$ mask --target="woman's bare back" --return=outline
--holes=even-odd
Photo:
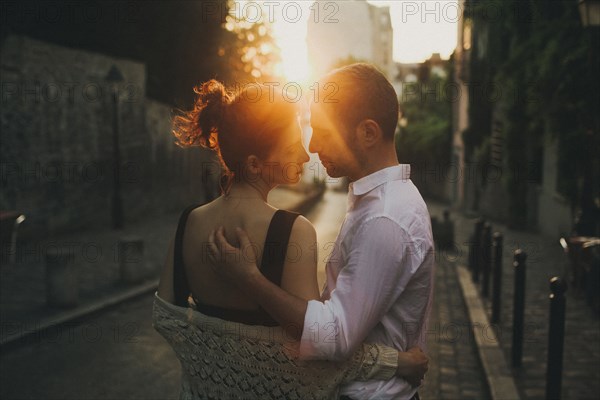
[[[207,239],[211,231],[220,226],[224,226],[227,239],[235,243],[234,229],[241,226],[248,233],[256,255],[257,265],[261,265],[264,244],[271,219],[277,210],[263,202],[248,201],[241,205],[239,200],[220,197],[214,201],[191,212],[188,221],[183,239],[183,255],[184,265],[190,288],[195,297],[204,304],[214,305],[226,308],[243,309],[258,309],[258,304],[247,297],[235,286],[223,280],[215,273],[208,257],[207,244]],[[254,257],[253,251],[246,251],[246,257]]]
[[[277,209],[262,201],[250,199],[242,200],[221,196],[212,202],[197,208],[190,213],[186,224],[182,242],[184,267],[189,287],[195,298],[203,304],[232,309],[255,310],[259,308],[257,303],[244,294],[243,290],[230,283],[223,280],[213,271],[213,266],[208,257],[207,239],[211,231],[220,226],[225,227],[225,235],[230,242],[236,243],[235,228],[240,226],[247,232],[256,255],[256,265],[261,266],[263,249],[271,221]],[[288,248],[294,247],[294,258],[287,257],[283,267],[281,288],[306,299],[315,299],[319,297],[316,275],[316,240],[314,229],[308,220],[300,216],[293,225]],[[168,301],[173,301],[173,245],[172,243],[159,286],[159,296]],[[245,251],[247,257],[254,257],[253,251]]]

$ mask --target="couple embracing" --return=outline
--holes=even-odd
[[[393,87],[375,67],[367,64],[354,64],[332,71],[320,81],[334,83],[337,90],[334,102],[315,102],[310,105],[312,134],[308,150],[317,154],[330,177],[349,177],[347,212],[326,266],[326,284],[321,294],[317,282],[317,237],[313,225],[302,215],[272,207],[267,201],[268,192],[279,184],[299,182],[301,166],[310,159],[303,146],[296,105],[266,91],[258,98],[243,92],[230,94],[221,83],[211,80],[195,90],[199,96],[192,110],[174,119],[174,133],[182,146],[200,145],[216,150],[225,168],[223,194],[209,204],[189,206],[181,216],[175,237],[171,243],[154,302],[153,325],[172,346],[182,365],[181,399],[279,398],[284,399],[416,399],[429,363],[423,351],[432,296],[434,265],[434,249],[428,208],[410,178],[410,165],[398,163],[393,141],[400,107]],[[291,177],[289,164],[300,166]]]

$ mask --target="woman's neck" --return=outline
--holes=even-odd
[[[232,184],[228,192],[225,196],[225,199],[237,199],[246,201],[249,200],[260,200],[267,203],[267,198],[268,194],[272,188],[267,185],[259,180],[255,182],[236,182]]]

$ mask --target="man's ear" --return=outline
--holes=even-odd
[[[367,119],[360,122],[357,127],[357,133],[360,140],[366,147],[372,146],[380,141],[382,137],[382,133],[381,129],[377,123],[371,119]]]
[[[246,162],[246,168],[249,174],[252,175],[256,175],[260,174],[262,169],[261,167],[261,163],[258,157],[254,155],[251,155],[247,157]]]

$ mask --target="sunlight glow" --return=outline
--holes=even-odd
[[[432,53],[440,53],[442,58],[448,59],[456,47],[457,41],[457,25],[460,13],[458,0],[440,0],[424,2],[419,2],[403,0],[367,0],[370,4],[389,7],[394,32],[393,47],[393,59],[397,62],[409,63],[422,62],[429,58]],[[314,1],[296,1],[302,8],[302,18],[296,22],[287,22],[281,12],[275,13],[274,36],[281,49],[282,63],[281,67],[283,75],[292,80],[301,80],[310,75],[311,70],[307,55],[306,35],[307,29],[307,22],[311,15],[311,7]],[[291,1],[281,1],[282,6]]]
[[[457,0],[440,0],[421,2],[402,0],[363,0],[377,6],[389,6],[394,35],[393,44],[393,58],[395,62],[411,63],[422,62],[429,58],[432,53],[440,53],[442,58],[448,59],[456,47],[457,35],[457,27],[460,11]],[[272,23],[272,33],[275,41],[280,49],[281,63],[275,67],[275,73],[289,80],[305,84],[311,75],[311,69],[306,40],[309,19],[315,16],[311,12],[314,1],[308,0],[299,1],[283,0],[275,2],[258,2],[246,0],[235,0],[238,5],[237,11],[246,10],[243,6],[260,4],[264,19]],[[271,9],[264,8],[268,3],[272,3]],[[254,17],[255,11],[246,16]]]
[[[307,33],[307,22],[310,11],[309,7],[313,3],[309,1],[297,2],[299,1],[281,1],[282,7],[282,11],[278,13],[274,13],[275,17],[275,21],[273,27],[273,35],[275,40],[281,51],[280,55],[282,60],[276,71],[290,81],[297,82],[301,84],[306,83],[310,72],[306,39]],[[295,3],[300,11],[299,15],[294,11],[288,11],[284,16],[283,9],[290,10],[290,8],[285,9],[286,3]]]

